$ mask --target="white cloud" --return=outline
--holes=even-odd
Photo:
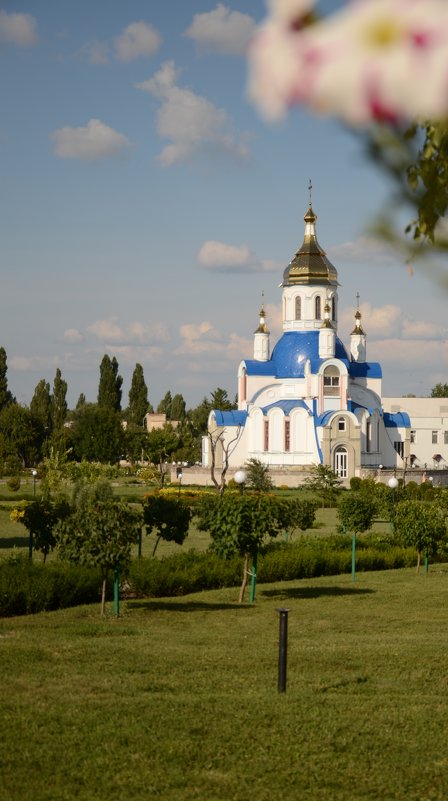
[[[0,42],[10,43],[22,47],[28,47],[36,44],[38,40],[37,25],[36,19],[29,14],[19,13],[9,13],[0,9]]]
[[[235,133],[225,110],[217,107],[206,98],[198,95],[189,89],[176,85],[179,74],[173,61],[164,63],[159,71],[151,78],[136,85],[136,88],[146,91],[161,100],[157,118],[157,129],[160,136],[165,139],[171,140],[170,144],[166,145],[158,157],[163,166],[169,167],[176,163],[189,160],[198,153],[206,151],[213,153],[220,152],[241,159],[248,157],[248,150],[243,136]]]
[[[244,354],[250,353],[252,345],[248,340],[232,332],[226,338],[208,321],[204,321],[199,324],[184,324],[179,329],[182,339],[180,346],[173,352],[177,355],[210,355],[212,360],[219,356],[220,360],[231,360],[235,367]],[[216,360],[213,365],[213,369],[216,370]]]
[[[230,245],[214,240],[209,240],[204,242],[197,254],[197,262],[205,269],[216,272],[233,273],[252,273],[271,272],[278,271],[279,267],[279,263],[272,260],[260,260],[246,244],[242,244],[238,246]]]
[[[64,341],[71,342],[79,342],[83,340],[83,336],[79,330],[74,328],[72,328],[64,331],[63,337]]]
[[[115,40],[116,55],[119,60],[124,62],[128,62],[140,57],[151,56],[158,51],[161,41],[160,33],[151,25],[143,21],[130,23]]]
[[[110,318],[108,319],[98,320],[89,325],[87,329],[88,333],[92,334],[99,340],[115,345],[127,346],[127,343],[132,343],[139,346],[144,345],[151,345],[155,342],[167,342],[171,340],[171,335],[168,326],[162,323],[157,323],[150,325],[139,322],[132,322],[124,326],[118,324],[117,318]]]
[[[372,237],[360,236],[358,239],[332,246],[328,250],[328,254],[331,259],[338,259],[350,262],[374,263],[384,265],[397,265],[397,263],[403,263],[403,255],[401,254],[390,245],[382,240]]]
[[[223,4],[218,4],[213,11],[194,15],[192,24],[183,34],[206,48],[226,54],[237,55],[243,55],[246,51],[251,37],[255,28],[255,20],[247,14],[232,10]]]
[[[362,316],[361,323],[363,328],[369,336],[379,335],[384,337],[398,334],[401,330],[403,322],[402,312],[399,306],[388,304],[378,307],[374,307],[367,303],[360,305],[359,309]],[[355,308],[350,308],[342,311],[340,315],[340,324],[341,328],[348,330],[353,328],[355,322],[354,317]]]
[[[96,119],[90,119],[86,127],[75,128],[71,127],[64,127],[53,132],[49,137],[55,142],[55,153],[59,158],[78,159],[84,161],[94,161],[119,155],[130,143],[126,136],[118,132]]]

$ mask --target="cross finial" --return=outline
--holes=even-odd
[[[310,178],[309,180],[308,188],[309,194],[309,205],[311,208],[312,204],[312,182]]]
[[[359,312],[359,306],[360,296],[359,292],[356,293],[357,305],[357,309]]]

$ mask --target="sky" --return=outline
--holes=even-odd
[[[151,402],[155,408],[167,391],[183,394],[189,408],[220,386],[235,395],[238,362],[253,355],[253,337],[263,292],[273,346],[280,333],[281,275],[303,240],[303,218],[308,202],[308,180],[312,180],[318,239],[339,273],[339,335],[347,345],[359,292],[369,360],[382,362],[384,395],[428,394],[436,382],[447,382],[447,295],[425,271],[409,268],[369,233],[369,227],[392,195],[389,182],[365,156],[361,139],[335,121],[312,116],[296,108],[279,124],[266,123],[247,98],[247,43],[266,13],[265,0],[97,0],[47,0],[0,3],[0,266],[0,344],[7,352],[9,388],[20,402],[28,405],[41,378],[52,383],[58,367],[68,384],[68,405],[73,408],[81,392],[92,402],[96,400],[101,359],[105,353],[117,358],[123,381],[123,403],[126,407],[134,364],[142,364]]]

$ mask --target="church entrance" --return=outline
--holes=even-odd
[[[348,474],[348,454],[346,448],[339,448],[334,455],[334,470],[336,474],[339,478],[347,478]]]

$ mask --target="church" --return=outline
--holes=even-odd
[[[209,417],[208,434],[203,443],[203,467],[210,467],[212,459],[218,469],[227,463],[230,472],[243,466],[248,459],[255,458],[281,473],[306,474],[311,465],[320,463],[330,466],[342,480],[361,475],[365,469],[402,469],[409,459],[411,421],[406,411],[385,411],[382,401],[382,371],[380,363],[368,361],[366,335],[358,307],[354,313],[354,326],[346,347],[338,336],[338,273],[318,241],[316,233],[317,216],[312,209],[311,197],[304,218],[304,241],[282,275],[282,335],[272,348],[264,306],[260,308],[258,325],[254,333],[253,357],[241,360],[237,371],[238,409],[231,411],[212,410]]]

